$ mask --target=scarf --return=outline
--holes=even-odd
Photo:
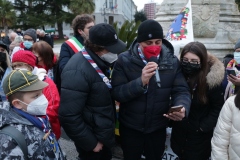
[[[224,98],[225,100],[229,97],[234,95],[235,93],[235,85],[229,81],[228,85],[227,86],[225,91]],[[231,69],[235,70],[236,74],[237,77],[239,74],[239,72],[237,68],[235,67],[240,67],[240,64],[236,64],[238,63],[234,60],[236,59],[231,59],[233,60],[230,60],[226,67],[226,69]]]
[[[17,112],[17,113],[31,122],[34,126],[38,128],[45,133],[46,133],[44,137],[42,138],[44,139],[48,138],[50,142],[50,146],[53,151],[55,152],[59,149],[58,144],[56,140],[55,135],[52,131],[51,128],[48,118],[47,114],[46,116],[35,116],[28,114],[28,113],[14,107],[13,106],[13,110]]]
[[[92,66],[96,71],[102,79],[105,84],[106,84],[109,89],[113,88],[112,87],[112,86],[109,79],[108,78],[98,66],[87,52],[83,46],[82,51],[82,53],[83,55]]]
[[[240,64],[236,64],[238,63],[234,60],[236,59],[231,59],[233,60],[230,60],[226,67],[226,69],[231,69],[235,67],[236,66],[240,67]]]

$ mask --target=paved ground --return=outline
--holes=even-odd
[[[67,159],[70,160],[76,160],[76,158],[78,155],[74,144],[67,136],[63,130],[62,131],[62,135],[59,141],[60,141],[60,144],[62,149],[65,153],[67,155]],[[120,147],[117,146],[113,148],[114,155],[118,156],[116,157],[120,157],[122,156],[122,152],[120,148]],[[61,44],[55,44],[53,50],[55,54],[59,54],[60,52]],[[111,160],[122,160],[122,158],[114,158]]]
[[[60,140],[60,145],[62,149],[65,153],[67,156],[67,160],[76,160],[78,155],[74,144],[67,136],[64,131],[65,130],[62,130],[62,134],[60,139],[59,142]],[[113,155],[115,155],[113,159],[111,160],[123,160],[122,155],[122,151],[120,147],[119,146],[115,146],[112,150],[113,150]]]
[[[55,54],[59,54],[60,52],[61,44],[55,44],[53,50]]]

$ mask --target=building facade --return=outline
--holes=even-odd
[[[156,18],[155,13],[156,15],[156,3],[152,2],[154,3],[148,3],[144,5],[144,12],[146,13],[147,19],[155,19]]]
[[[135,20],[134,19],[134,14],[136,13],[137,9],[137,7],[133,1],[134,0],[94,0],[95,6],[95,10],[93,14],[92,14],[95,20],[95,24],[101,23],[105,23],[112,24],[115,22],[117,22],[118,26],[121,26],[126,20],[131,21]],[[73,31],[71,27],[71,24],[63,23],[63,32],[66,36],[71,37],[73,36]],[[55,26],[50,26],[46,25],[45,28],[47,30],[51,29],[55,27],[55,30],[57,30],[57,26],[55,23]],[[63,7],[66,12],[69,12],[69,9],[67,7]],[[14,0],[9,0],[10,2],[14,3]]]
[[[95,10],[93,14],[95,21],[96,24],[100,23],[104,23],[113,24],[114,22],[118,22],[118,25],[121,26],[126,20],[130,21],[134,20],[134,14],[136,13],[137,9],[137,7],[133,1],[134,0],[95,0]]]

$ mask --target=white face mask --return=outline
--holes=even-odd
[[[118,59],[118,55],[110,52],[109,52],[105,54],[104,54],[101,56],[99,57],[104,61],[105,61],[109,63],[113,63],[114,62]]]
[[[26,104],[26,103],[19,100],[22,103],[26,105],[27,105],[27,109],[26,112],[32,115],[46,115],[46,109],[48,105],[48,101],[44,95],[43,94],[40,96],[39,97],[28,104]]]

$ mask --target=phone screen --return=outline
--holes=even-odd
[[[184,107],[181,105],[177,106],[174,106],[169,109],[168,114],[174,112],[178,112]]]
[[[236,74],[234,70],[227,70],[227,74],[230,75],[231,74],[235,76],[236,76]]]

